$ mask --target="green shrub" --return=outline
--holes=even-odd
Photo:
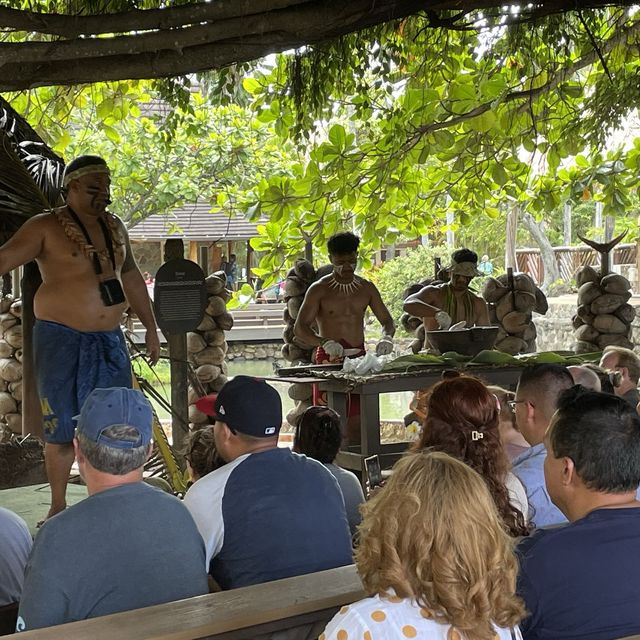
[[[383,300],[389,309],[398,329],[401,329],[399,319],[402,313],[403,297],[403,292],[407,286],[434,277],[434,261],[436,257],[440,257],[443,265],[446,266],[450,260],[451,249],[445,246],[429,247],[420,246],[410,250],[404,255],[393,259],[371,269],[367,275],[374,283],[380,291]]]

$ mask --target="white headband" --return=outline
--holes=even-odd
[[[110,170],[106,165],[98,164],[94,164],[79,168],[69,173],[65,173],[63,180],[63,187],[67,187],[70,182],[85,175],[94,173],[110,175]]]

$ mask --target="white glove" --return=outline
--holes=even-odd
[[[321,344],[323,350],[328,356],[333,357],[342,357],[344,353],[344,349],[341,344],[333,340],[328,340]]]
[[[444,311],[441,310],[435,313],[434,318],[438,324],[440,330],[447,330],[451,326],[452,320],[450,315]]]
[[[376,344],[376,355],[381,356],[390,354],[393,350],[393,339],[389,336],[385,336]]]

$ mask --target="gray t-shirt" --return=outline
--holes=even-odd
[[[351,472],[340,467],[333,463],[326,463],[324,466],[331,472],[336,479],[342,492],[351,535],[355,534],[357,528],[361,521],[361,515],[358,507],[365,502],[365,499],[362,487],[357,477]]]
[[[27,567],[17,626],[18,631],[28,630],[70,622],[187,598],[208,593],[204,544],[189,512],[177,498],[137,481],[110,489],[93,495],[48,520],[39,531]]]
[[[28,528],[24,520],[14,513],[0,506],[0,607],[18,602],[21,595],[25,568],[33,542]]]

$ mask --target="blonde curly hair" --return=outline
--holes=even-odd
[[[356,563],[365,588],[370,593],[390,596],[394,590],[397,596],[413,599],[439,622],[451,624],[468,640],[493,640],[496,634],[491,622],[507,628],[518,624],[525,614],[523,603],[515,594],[517,564],[513,551],[513,541],[505,531],[494,502],[481,476],[462,462],[444,453],[427,449],[408,453],[395,465],[394,472],[384,488],[362,507],[363,521],[359,528],[360,544],[355,553]]]

